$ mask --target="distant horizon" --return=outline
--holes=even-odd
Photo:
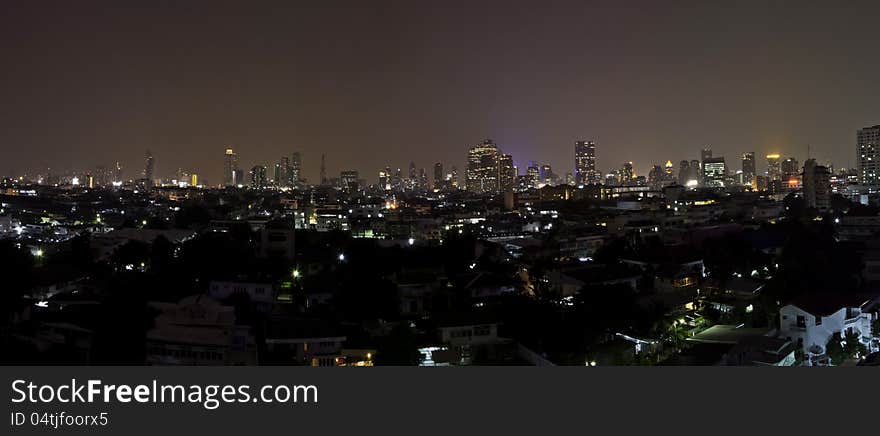
[[[147,148],[155,154],[157,175],[171,175],[179,168],[195,171],[210,182],[221,181],[223,149],[232,144],[248,169],[256,163],[268,165],[299,150],[306,179],[317,180],[321,153],[326,153],[328,175],[352,168],[367,177],[387,165],[404,168],[412,161],[428,170],[437,161],[464,171],[467,148],[488,136],[521,165],[531,160],[550,164],[560,176],[573,169],[573,143],[581,138],[597,142],[597,167],[606,172],[632,160],[637,174],[647,174],[652,164],[697,159],[707,144],[735,170],[742,152],[777,153],[804,161],[808,144],[816,160],[842,169],[855,166],[857,129],[880,124],[880,59],[875,57],[877,2],[826,5],[797,2],[716,4],[696,1],[669,2],[556,1],[549,5],[523,1],[453,1],[434,4],[340,2],[302,5],[285,1],[211,2],[209,7],[197,4],[92,0],[6,3],[0,16],[0,53],[9,65],[0,86],[1,175],[37,174],[47,168],[81,172],[121,161],[127,178],[140,173]],[[767,164],[758,157],[759,173]]]

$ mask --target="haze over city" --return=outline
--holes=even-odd
[[[647,174],[652,164],[698,158],[704,146],[735,163],[746,150],[806,158],[809,153],[822,163],[844,168],[854,165],[856,130],[879,120],[875,23],[872,3],[825,6],[796,2],[718,4],[709,2],[551,2],[538,7],[528,2],[346,2],[305,6],[285,2],[123,3],[87,1],[4,4],[0,20],[0,54],[6,60],[0,102],[0,175],[77,170],[121,162],[127,177],[139,177],[147,148],[155,155],[157,176],[171,176],[179,168],[188,168],[217,185],[222,181],[224,148],[234,146],[244,166],[272,163],[294,152],[302,152],[304,177],[317,182],[321,155],[326,152],[328,174],[354,169],[370,181],[385,166],[406,168],[411,160],[424,169],[438,161],[464,168],[467,149],[488,137],[513,156],[521,173],[531,159],[552,164],[559,174],[572,171],[574,140],[595,140],[597,168],[605,172],[633,160],[637,174]]]

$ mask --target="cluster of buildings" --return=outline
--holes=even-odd
[[[143,333],[143,363],[158,365],[277,364],[370,366],[378,355],[405,354],[393,347],[406,345],[421,365],[504,364],[609,364],[831,365],[873,361],[880,348],[880,215],[849,214],[849,204],[877,205],[871,170],[880,126],[859,132],[860,169],[836,172],[809,157],[804,163],[775,154],[766,155],[767,173],[758,174],[755,152],[743,153],[740,170],[731,173],[724,159],[704,148],[699,159],[654,166],[646,178],[636,174],[630,161],[606,175],[597,170],[594,141],[574,142],[574,171],[560,178],[549,165],[531,163],[522,175],[509,154],[488,138],[470,149],[463,179],[437,162],[431,174],[411,163],[407,173],[385,167],[374,184],[365,182],[355,170],[328,178],[322,156],[320,184],[305,181],[299,153],[283,158],[271,169],[259,165],[244,173],[232,148],[225,150],[223,187],[208,188],[192,173],[180,171],[173,183],[154,183],[151,153],[139,181],[118,182],[122,173],[90,183],[37,183],[8,179],[0,187],[0,240],[30,253],[41,272],[26,294],[26,306],[7,316],[1,333],[26,349],[63,354],[71,362],[98,363],[95,320],[110,307],[110,277],[164,277],[175,268],[161,267],[150,247],[160,243],[179,268],[205,268],[186,251],[201,241],[243,241],[237,251],[200,251],[198,255],[227,266],[195,281],[175,284],[173,293],[158,288],[148,301],[149,326]],[[779,271],[789,222],[795,219],[832,226],[836,241],[863,261],[857,294],[837,289],[807,292],[769,307],[765,295]],[[552,320],[577,320],[595,331],[588,339],[568,340],[572,331],[528,328],[532,320],[513,317],[510,303],[532,305]],[[64,267],[50,260],[82,250],[110,276],[99,277],[91,270]],[[751,253],[719,264],[711,246],[733,238]],[[843,360],[828,348],[854,341],[859,351]],[[807,211],[795,218],[787,207],[794,198],[803,201]],[[359,316],[381,300],[383,315]],[[360,300],[378,287],[388,294]],[[611,291],[627,298],[597,297]],[[833,206],[832,195],[839,194],[842,206]],[[368,284],[351,295],[361,278]],[[350,271],[366,274],[351,281]]]

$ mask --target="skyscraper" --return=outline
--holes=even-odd
[[[340,183],[343,190],[350,193],[358,191],[359,187],[359,175],[358,171],[352,170],[347,171],[342,171],[340,174]]]
[[[619,172],[619,181],[621,185],[627,185],[632,183],[635,176],[633,168],[633,162],[624,162]]]
[[[443,172],[443,165],[440,161],[434,164],[433,173],[433,177],[434,189],[438,190],[442,188],[444,184],[444,180],[445,176]]]
[[[596,170],[595,161],[595,143],[591,141],[575,141],[575,183],[579,185],[596,184],[600,183],[601,178]]]
[[[689,180],[691,172],[690,167],[690,163],[686,160],[682,160],[679,165],[679,169],[678,184],[682,186],[685,186]]]
[[[468,164],[466,178],[466,189],[471,192],[479,194],[492,193],[497,192],[499,188],[498,177],[499,179],[498,162],[499,151],[498,148],[491,139],[486,139],[481,143],[469,149],[468,156]]]
[[[880,125],[876,125],[871,127],[866,127],[858,130],[857,137],[857,161],[859,180],[860,184],[870,187],[877,187],[880,183]]]
[[[708,157],[703,160],[703,178],[705,186],[710,187],[724,187],[727,174],[727,170],[724,157]]]
[[[257,165],[251,168],[250,175],[250,179],[251,187],[255,189],[261,189],[267,187],[266,171],[266,167],[262,165]]]
[[[514,165],[513,158],[510,154],[501,154],[499,158],[498,169],[499,167],[499,190],[502,192],[509,192],[514,189],[516,182],[516,169]]]
[[[320,182],[321,186],[325,186],[329,183],[328,182],[326,175],[326,163],[325,154],[321,155],[320,177]]]
[[[817,164],[815,160],[811,158],[804,162],[803,173],[803,195],[807,207],[811,208],[815,208],[821,211],[828,210],[830,203],[831,186],[830,179],[830,172],[828,168]]]
[[[780,167],[782,174],[783,180],[787,182],[792,179],[797,178],[800,172],[800,167],[799,167],[797,159],[793,157],[789,157],[782,161]]]
[[[766,155],[768,167],[768,177],[771,182],[783,179],[782,178],[782,174],[780,166],[780,156],[777,152]]]
[[[742,156],[742,166],[743,184],[751,186],[755,187],[754,186],[756,171],[755,156],[755,152],[745,152]]]
[[[289,172],[288,171],[289,186],[294,187],[298,186],[300,182],[301,178],[301,168],[302,164],[301,155],[299,152],[294,152],[291,157],[291,160]]]
[[[144,178],[148,186],[152,186],[154,179],[154,159],[152,154],[150,150],[146,150],[146,156],[145,165],[143,173]]]
[[[236,184],[235,175],[238,165],[237,156],[231,147],[225,150],[224,161],[224,186],[233,186]]]

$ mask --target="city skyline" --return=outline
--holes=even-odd
[[[126,179],[141,173],[146,149],[154,153],[156,176],[172,176],[180,167],[197,173],[213,185],[222,183],[222,152],[231,144],[247,170],[256,164],[271,165],[296,151],[302,154],[304,177],[318,182],[319,161],[325,153],[328,175],[356,169],[364,176],[414,161],[429,170],[436,161],[463,169],[467,149],[483,138],[492,138],[522,170],[531,159],[550,164],[561,175],[573,170],[573,141],[595,140],[597,168],[605,172],[631,160],[637,174],[647,174],[654,164],[698,158],[699,149],[708,145],[734,169],[741,153],[755,151],[761,173],[764,154],[775,152],[803,160],[809,155],[836,168],[855,166],[856,131],[880,120],[874,96],[880,94],[872,74],[878,61],[866,56],[872,44],[870,14],[855,4],[825,8],[815,5],[667,5],[558,4],[537,14],[525,3],[449,5],[424,8],[396,5],[350,7],[218,4],[207,18],[200,9],[177,5],[114,5],[99,3],[10,6],[2,21],[0,51],[12,66],[3,85],[0,174],[12,176],[55,169],[61,172],[122,164]],[[339,31],[329,32],[320,24],[332,19]]]

